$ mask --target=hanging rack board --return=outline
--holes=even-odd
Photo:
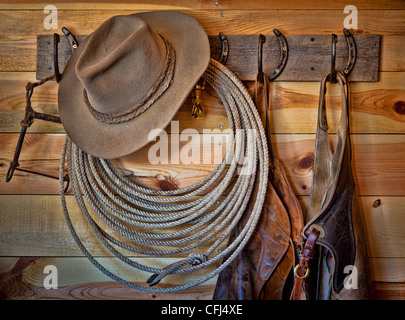
[[[331,67],[331,35],[286,35],[288,46],[288,58],[285,68],[275,81],[320,81],[324,73],[329,71]],[[242,81],[254,81],[256,76],[258,62],[257,58],[259,35],[226,35],[229,46],[229,52],[227,59],[226,66],[236,74]],[[357,50],[357,56],[354,68],[349,77],[349,81],[367,81],[374,82],[378,81],[379,58],[380,52],[380,35],[353,35]],[[53,35],[38,35],[37,40],[37,69],[36,76],[38,80],[54,74],[53,47]],[[266,41],[263,45],[263,71],[269,75],[276,68],[280,55],[280,47],[275,35],[265,35]],[[344,35],[338,35],[338,41],[336,45],[336,70],[343,70],[346,65],[349,52]],[[60,72],[62,72],[71,54],[69,43],[62,34],[58,45],[59,65]],[[209,36],[212,58],[219,60],[221,56],[221,42],[219,36]],[[87,36],[76,36],[79,43]]]

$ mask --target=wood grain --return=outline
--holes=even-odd
[[[81,252],[74,241],[67,227],[62,211],[59,196],[46,196],[0,195],[0,220],[2,227],[2,231],[0,235],[0,251],[2,256],[82,256]],[[366,235],[369,257],[372,258],[377,281],[392,281],[393,278],[404,280],[404,275],[401,271],[404,261],[399,258],[405,258],[405,251],[404,240],[402,231],[405,227],[405,218],[400,209],[405,206],[405,197],[380,197],[360,196],[359,200],[360,204],[360,213],[365,223]],[[97,256],[113,256],[110,252],[102,246],[87,224],[72,195],[67,197],[70,215],[78,234],[91,253]],[[390,262],[391,274],[386,273],[387,279],[383,276],[381,270],[385,270]],[[120,250],[127,255],[133,257],[141,257],[142,255]],[[376,209],[373,204],[378,198],[382,204]],[[185,257],[189,253],[179,253],[174,257]],[[209,242],[200,249],[208,248]],[[377,260],[381,258],[386,258],[392,260]]]
[[[256,10],[261,9],[265,10],[272,9],[278,10],[285,9],[335,9],[342,10],[348,3],[343,0],[326,0],[321,2],[314,0],[301,1],[297,0],[276,0],[272,1],[260,0],[252,0],[248,2],[241,0],[222,0],[218,1],[188,0],[155,0],[151,1],[127,0],[120,0],[119,3],[113,3],[109,0],[88,0],[84,3],[73,3],[68,0],[57,0],[52,3],[59,9],[85,10],[94,9],[107,9],[156,10],[157,8],[161,10],[197,10],[201,9],[206,10],[247,10],[252,9]],[[402,1],[392,0],[375,1],[361,0],[353,0],[349,3],[355,6],[359,9],[405,9],[405,6]],[[8,0],[0,0],[0,9],[42,9],[48,4],[41,0],[16,0],[12,1]]]
[[[403,164],[405,148],[405,135],[352,135],[353,161],[353,168],[357,193],[361,195],[393,195],[404,196],[405,187],[405,170]],[[179,188],[189,185],[200,180],[210,172],[219,162],[221,158],[221,151],[225,151],[225,143],[210,144],[213,135],[209,136],[203,136],[203,143],[198,145],[193,142],[179,141],[178,150],[173,153],[169,152],[167,157],[160,159],[161,164],[151,165],[149,158],[149,149],[154,144],[148,145],[132,155],[122,158],[116,165],[132,177],[138,177],[139,182],[150,188],[160,188],[160,184],[155,182],[160,175],[174,180]],[[296,195],[309,195],[312,178],[312,171],[315,136],[303,134],[275,134],[273,138],[275,151],[286,169],[288,178]],[[64,135],[52,134],[27,134],[20,158],[21,167],[42,172],[51,172],[57,176],[57,171]],[[0,184],[0,194],[41,194],[58,193],[57,182],[46,178],[42,178],[17,171],[11,182]],[[0,134],[0,150],[2,150],[0,170],[0,181],[4,181],[8,166],[13,156],[16,143],[18,138],[18,134]],[[179,155],[182,148],[186,144],[195,146],[195,152],[185,159],[194,162],[185,166]],[[178,135],[168,135],[169,143],[173,137],[177,141]],[[211,147],[211,158],[206,151]],[[222,135],[221,139],[225,140],[226,135]],[[180,161],[174,164],[170,161]],[[163,164],[166,160],[170,164]],[[336,140],[332,137],[332,142]]]
[[[203,284],[196,287],[175,293],[147,293],[130,288],[113,281],[92,265],[85,257],[75,258],[58,258],[33,257],[29,258],[17,258],[13,261],[9,258],[0,258],[0,266],[7,263],[9,270],[3,267],[4,272],[0,274],[0,299],[5,300],[55,299],[78,300],[118,299],[143,300],[181,300],[205,300],[212,299],[216,278],[209,280]],[[134,272],[127,267],[119,264],[118,259],[108,258],[99,258],[98,261],[105,267],[128,281],[147,287],[146,279],[151,275],[145,272]],[[202,274],[197,272],[193,274],[188,274],[186,279],[183,275],[174,275],[163,280],[159,287],[165,288],[201,278]],[[57,267],[58,279],[58,289],[45,289],[43,283],[47,275],[43,270],[48,264]],[[157,267],[162,267],[167,263],[174,262],[170,259],[155,260],[146,258],[144,262]]]
[[[286,35],[319,35],[342,34],[343,20],[347,15],[342,10],[348,3],[341,0],[316,1],[312,0],[251,0],[187,1],[183,0],[121,1],[112,4],[107,0],[89,0],[84,3],[74,3],[68,0],[57,0],[52,3],[58,7],[58,30],[44,30],[43,25],[45,3],[41,0],[0,0],[0,140],[0,240],[0,299],[211,299],[214,286],[213,282],[176,294],[143,294],[113,282],[95,269],[74,247],[61,215],[57,192],[57,182],[46,178],[18,173],[8,185],[4,181],[4,174],[12,157],[24,110],[24,89],[27,79],[35,80],[37,35],[58,33],[63,25],[76,34],[88,34],[109,17],[116,15],[155,10],[177,10],[193,16],[200,22],[209,35],[217,36],[220,31],[228,35],[245,35],[272,34],[272,29],[277,28]],[[351,127],[357,191],[373,196],[360,196],[361,209],[366,221],[367,238],[370,248],[372,278],[374,282],[375,299],[405,299],[403,242],[404,172],[404,86],[405,56],[403,52],[405,41],[405,2],[394,0],[371,1],[365,0],[354,0],[349,3],[358,7],[359,27],[353,34],[376,34],[381,36],[379,83],[352,83]],[[301,205],[305,211],[311,181],[314,136],[319,89],[319,83],[298,83],[281,81],[272,83],[272,125],[277,153],[285,164]],[[22,153],[22,166],[46,171],[57,174],[62,136],[48,134],[63,133],[63,127],[37,120],[28,131],[39,135],[29,136]],[[213,167],[171,165],[160,172],[141,161],[135,164],[128,163],[141,181],[156,188],[166,187],[166,178],[173,177],[169,185],[187,185],[208,173]],[[191,99],[186,103],[178,114],[181,132],[184,128],[196,128],[201,134],[204,128],[227,128],[227,119],[218,98],[207,90],[204,93],[205,115],[202,121],[190,121]],[[34,107],[43,112],[57,114],[57,87],[54,83],[37,88],[33,97]],[[60,287],[57,291],[43,289],[44,265],[55,264],[61,272]],[[329,108],[328,120],[334,129],[339,115],[338,106]],[[144,282],[144,277],[123,271],[124,275],[134,281]],[[101,257],[101,261],[114,270],[116,263],[108,257]],[[60,251],[64,256],[33,256],[34,253],[51,254]],[[26,238],[41,240],[31,248],[26,243]],[[15,255],[25,253],[28,257],[4,256],[7,251]],[[334,91],[329,90],[331,102],[336,100]],[[57,233],[51,230],[58,230],[64,239],[55,239]],[[26,198],[24,194],[39,194]],[[47,241],[54,241],[55,248]],[[164,264],[165,260],[153,262]],[[34,230],[47,230],[42,233]]]
[[[0,219],[3,230],[11,230],[7,233],[1,232],[1,253],[11,258],[0,257],[0,297],[10,299],[48,299],[53,298],[76,299],[85,299],[91,297],[82,294],[89,291],[92,299],[128,299],[175,299],[179,298],[196,299],[210,299],[215,282],[215,278],[205,285],[177,294],[147,294],[138,292],[110,281],[83,257],[83,259],[73,240],[69,241],[69,235],[60,212],[58,196],[32,196],[24,197],[20,195],[10,196],[2,195],[0,199],[0,208],[8,208],[0,211]],[[404,206],[404,197],[360,197],[362,215],[366,218],[367,234],[369,252],[379,254],[379,256],[370,258],[372,280],[380,282],[404,282],[404,271],[405,256],[402,233],[405,222],[398,209]],[[90,245],[90,250],[99,257],[98,260],[105,266],[119,273],[122,277],[141,284],[146,276],[141,272],[129,272],[129,269],[117,263],[116,258],[108,258],[103,250],[95,244]],[[50,263],[58,268],[59,290],[43,289],[44,267]],[[143,263],[147,261],[154,266],[163,266],[176,260],[172,258],[136,258]],[[79,223],[79,233],[88,234],[85,228]],[[73,221],[77,220],[78,210],[72,210]],[[18,259],[19,255],[32,257],[41,256],[41,258],[28,258]],[[167,284],[178,283],[182,280],[177,278]],[[379,207],[374,203],[379,199]],[[385,250],[378,251],[382,246]],[[69,202],[74,200],[69,196]],[[28,248],[25,243],[31,243]],[[383,293],[378,293],[385,299]],[[90,237],[86,241],[91,242]]]
[[[391,258],[396,258],[405,257],[405,238],[403,237],[402,226],[405,226],[405,216],[402,209],[405,204],[405,199],[402,197],[385,197],[378,196],[374,197],[360,197],[359,203],[365,225],[365,229],[369,245],[369,249],[368,253],[369,257],[378,258],[382,257]],[[403,263],[402,261],[393,260],[393,269],[400,269],[396,262]]]
[[[404,274],[405,266],[405,259],[401,257],[401,258],[369,258],[371,273],[372,271],[372,280],[379,282],[405,282],[405,272]]]
[[[272,29],[276,28],[286,35],[312,34],[325,35],[330,35],[331,33],[342,34],[342,22],[345,16],[342,10],[310,10],[306,11],[298,10],[230,10],[224,11],[208,10],[183,11],[197,19],[209,35],[217,36],[219,32],[229,35],[245,35],[272,34]],[[40,10],[2,10],[0,14],[0,29],[5,31],[0,35],[0,59],[1,71],[36,71],[36,37],[40,34],[52,35],[56,30],[44,30],[43,25],[44,13]],[[382,36],[382,53],[380,71],[405,71],[405,66],[404,56],[400,54],[400,49],[403,45],[404,37],[403,33],[405,10],[362,10],[358,28],[354,34],[376,34]],[[93,10],[90,16],[86,10],[58,10],[58,22],[60,27],[67,26],[74,34],[90,34],[103,22],[114,15],[134,13],[138,11],[130,10]]]
[[[405,133],[405,113],[404,109],[405,101],[405,72],[380,72],[379,81],[375,83],[365,82],[351,83],[350,127],[351,133]],[[270,87],[271,126],[273,133],[316,133],[317,112],[319,96],[319,82],[273,82]],[[35,72],[0,72],[0,132],[20,132],[20,121],[24,118],[25,102],[25,86],[28,81],[35,81]],[[208,84],[201,97],[204,114],[203,119],[195,119],[191,118],[192,102],[190,95],[173,120],[179,122],[179,130],[172,131],[172,126],[167,127],[167,132],[179,133],[186,129],[192,128],[202,134],[205,130],[219,130],[228,128],[228,119],[223,105],[215,91]],[[31,100],[35,111],[58,115],[57,98],[57,91],[58,85],[54,82],[49,82],[36,88]],[[328,86],[327,101],[328,118],[331,132],[336,132],[340,116],[340,94],[336,86]],[[36,133],[64,133],[63,126],[49,122],[36,120],[27,132]],[[253,94],[254,82],[245,82],[249,92]]]
[[[176,293],[146,293],[135,290],[112,281],[106,276],[96,270],[86,258],[49,258],[43,257],[9,258],[1,257],[0,262],[0,300],[62,299],[67,300],[98,300],[102,299],[141,300],[211,300],[215,286],[215,278],[206,283],[190,289]],[[403,283],[385,282],[373,282],[374,299],[389,300],[405,299],[405,288]],[[43,268],[48,265],[55,265],[58,271],[58,289],[46,290],[43,284],[46,275]],[[131,281],[139,281],[138,284],[142,285],[144,280],[141,275],[127,272],[117,267],[113,259],[105,258],[100,258],[99,262],[126,277]],[[160,284],[163,288],[173,283]],[[182,279],[176,278],[176,282]]]
[[[375,283],[373,287],[374,295],[373,299],[378,300],[405,300],[405,287],[404,283]]]
[[[352,163],[357,195],[403,195],[403,192],[398,190],[405,190],[403,177],[404,169],[401,161],[404,143],[405,139],[403,135],[352,135]],[[299,195],[305,194],[309,194],[312,181],[312,172],[314,143],[313,136],[309,135],[273,135],[275,138],[275,148],[281,161],[286,169],[289,180],[295,193]]]
[[[0,132],[20,132],[20,121],[24,118],[26,102],[25,91],[25,87],[28,82],[36,82],[35,73],[29,72],[0,72]],[[180,129],[172,131],[172,127],[168,125],[167,132],[177,133],[187,129],[191,128],[201,133],[205,130],[222,129],[228,128],[228,120],[223,106],[218,96],[212,88],[207,85],[207,89],[202,92],[202,100],[204,103],[204,116],[203,120],[197,119],[193,119],[191,115],[193,106],[191,94],[187,99],[173,120],[178,122]],[[57,82],[51,81],[34,89],[34,93],[31,99],[32,106],[35,111],[56,115],[58,115],[57,97],[58,87]],[[29,129],[29,132],[44,133],[65,133],[64,129],[62,125],[40,120],[35,120],[33,124]]]
[[[378,83],[350,83],[350,133],[403,133],[405,117],[402,111],[402,106],[405,99],[404,74],[400,73],[382,72]],[[316,133],[316,126],[319,98],[319,83],[312,83],[276,82],[271,85],[271,90],[272,128],[275,133]],[[327,98],[327,104],[328,120],[331,132],[336,132],[340,117],[341,111],[340,93],[337,87],[328,85]]]
[[[63,214],[59,196],[28,196],[14,195],[12,196],[0,196],[0,219],[2,226],[0,250],[2,256],[84,256],[74,240],[68,228]],[[82,242],[93,256],[114,256],[108,249],[104,247],[92,230],[83,216],[73,196],[67,196],[67,203],[69,214],[75,229]],[[99,225],[111,235],[128,245],[135,245],[138,249],[153,250],[158,247],[136,244],[120,236],[97,217],[91,209],[89,209],[92,215]],[[192,250],[199,252],[205,252],[218,237],[214,236],[211,240]],[[118,251],[129,257],[145,257],[145,255],[122,249],[117,247]],[[178,259],[187,257],[190,251],[185,251],[170,256]],[[167,233],[180,231],[185,226],[169,228],[163,232]],[[177,249],[180,246],[161,246],[160,250]],[[141,228],[136,229],[140,232],[149,232],[151,231]],[[222,249],[226,246],[227,240],[218,247]],[[214,205],[211,209],[215,209],[218,205]],[[168,257],[161,256],[155,259]],[[213,255],[217,254],[216,250]]]
[[[331,37],[327,35],[296,35],[292,36],[286,35],[288,51],[288,63],[276,81],[320,81],[326,70],[330,69],[331,53]],[[255,81],[257,73],[257,55],[258,35],[228,35],[229,50],[226,66],[240,79],[244,81]],[[355,67],[348,77],[351,82],[358,81],[378,81],[380,39],[379,35],[354,35],[357,53]],[[53,36],[45,35],[37,35],[37,63],[36,76],[38,80],[43,79],[54,74],[54,66],[53,49],[54,45]],[[267,39],[263,45],[263,70],[266,74],[270,74],[278,67],[281,48],[275,36],[271,35],[264,35]],[[349,52],[344,36],[337,36],[338,41],[336,47],[336,69],[342,71],[346,68]],[[70,45],[65,37],[61,34],[62,38],[58,45],[58,55],[59,69],[62,73],[71,55]],[[212,58],[219,60],[221,56],[221,43],[218,36],[209,36],[210,45]],[[87,36],[76,35],[80,44]]]

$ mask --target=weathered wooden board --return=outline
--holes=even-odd
[[[9,299],[49,299],[53,298],[76,299],[85,299],[81,292],[91,291],[92,299],[106,298],[133,299],[210,299],[214,289],[215,278],[201,286],[174,294],[150,294],[139,292],[113,282],[94,267],[81,253],[68,233],[60,209],[58,196],[30,196],[26,197],[19,195],[10,196],[2,195],[0,199],[0,207],[7,210],[0,210],[0,220],[4,230],[10,230],[1,234],[0,246],[3,257],[0,258],[0,296]],[[366,227],[372,280],[379,282],[402,282],[405,276],[404,271],[405,256],[402,233],[405,221],[398,209],[403,207],[405,197],[359,197],[361,213],[366,220]],[[143,285],[148,274],[139,271],[132,271],[107,254],[101,247],[91,243],[94,239],[90,237],[86,239],[92,252],[97,256],[97,260],[104,266],[128,280]],[[43,287],[45,265],[55,265],[58,270],[59,289],[50,291]],[[161,267],[178,260],[178,258],[142,258],[136,257],[137,261],[156,267]],[[203,276],[203,271],[185,279],[178,275],[164,280],[163,285],[179,284]],[[71,211],[74,223],[77,224],[79,234],[88,234],[83,223],[77,223],[80,213],[75,209]],[[299,197],[301,203],[305,203],[308,197]],[[19,255],[31,257],[19,259]],[[73,197],[68,197],[71,205]],[[375,204],[379,199],[379,205]]]
[[[63,213],[59,196],[32,196],[10,195],[0,195],[0,218],[2,229],[0,236],[0,253],[4,256],[84,256],[75,242],[67,226]],[[87,249],[95,256],[114,256],[111,252],[100,242],[86,221],[77,205],[74,196],[67,196],[67,204],[71,220],[78,235]],[[93,216],[101,228],[117,239],[121,239],[126,245],[133,245],[140,249],[154,250],[158,247],[137,244],[121,236],[101,221],[98,217]],[[194,250],[198,252],[205,252],[218,238],[214,237]],[[117,247],[117,250],[127,256],[139,258],[146,256]],[[169,256],[175,259],[186,258],[191,251],[186,251]],[[165,233],[175,232],[190,226],[168,228]],[[177,246],[160,246],[159,250],[177,249],[185,244]],[[227,243],[226,239],[218,248],[223,249]],[[140,228],[136,229],[140,232],[151,232]],[[219,204],[216,204],[212,207],[213,211]],[[166,258],[161,256],[154,258]],[[90,210],[92,216],[94,211]],[[214,251],[213,255],[219,253]]]
[[[330,35],[331,33],[342,34],[343,22],[346,16],[342,10],[299,10],[293,9],[274,10],[177,10],[193,17],[202,25],[208,35],[217,36],[220,31],[227,35],[253,35],[261,33],[271,35],[274,28],[278,29],[285,35],[315,34],[324,35]],[[17,35],[22,40],[31,38],[41,34],[52,35],[56,30],[45,30],[43,22],[47,14],[40,10],[1,10],[2,17],[0,26],[3,31],[0,40],[16,40]],[[58,31],[63,25],[76,34],[90,34],[102,23],[110,17],[121,14],[128,14],[146,11],[151,9],[139,10],[100,10],[58,10]],[[370,34],[389,35],[402,34],[405,21],[403,22],[404,10],[361,10],[361,17],[358,21],[358,29],[354,30],[353,34]]]
[[[405,151],[404,147],[405,137],[402,135],[352,135],[351,139],[352,147],[352,155],[353,171],[355,179],[356,190],[359,195],[403,195],[404,192],[398,190],[405,190],[404,169],[400,154]],[[275,147],[281,161],[286,169],[291,184],[296,194],[309,194],[309,190],[312,183],[312,173],[314,142],[310,135],[276,135],[275,141],[276,141]]]
[[[83,255],[73,239],[67,227],[62,211],[59,196],[55,195],[49,196],[0,195],[0,218],[2,229],[0,236],[0,251],[2,256],[59,256],[63,257]],[[405,226],[405,218],[401,210],[405,205],[405,197],[379,197],[359,196],[360,213],[364,219],[369,258],[405,258],[405,240],[403,236],[403,230]],[[77,232],[90,252],[97,256],[113,256],[110,252],[101,244],[88,225],[78,207],[73,196],[68,196],[67,201],[71,218]],[[404,260],[393,260],[393,269],[399,269]],[[143,255],[120,250],[129,256],[138,258]],[[202,252],[209,247],[210,242],[198,249]],[[179,253],[173,257],[186,257],[189,253]],[[307,201],[308,196],[299,198],[301,203]],[[392,281],[380,279],[376,281]],[[374,204],[380,199],[379,205]],[[125,244],[130,242],[124,239]],[[305,205],[302,209],[305,213]],[[179,228],[173,228],[174,232]]]
[[[296,0],[276,0],[272,1],[260,0],[251,0],[247,2],[244,0],[222,0],[216,1],[186,0],[155,0],[146,2],[143,0],[122,0],[117,3],[111,3],[110,0],[97,0],[87,1],[83,3],[76,3],[69,0],[57,0],[52,2],[58,9],[82,9],[80,10],[101,9],[152,10],[189,10],[256,10],[260,9],[267,10],[271,9],[275,10],[288,9],[304,9],[308,10],[335,9],[342,10],[347,5],[347,1],[343,0],[325,0],[321,2],[314,0],[308,0],[304,1]],[[394,0],[373,1],[365,0],[353,0],[349,3],[359,9],[405,9],[405,6],[402,1]],[[16,0],[12,1],[8,0],[1,0],[0,5],[0,9],[43,9],[46,4],[41,0]]]
[[[223,0],[215,1],[153,0],[149,1],[127,0],[111,3],[107,0],[91,0],[81,3],[64,0],[52,2],[58,9],[58,30],[44,30],[43,22],[47,15],[43,10],[47,4],[41,0],[0,0],[0,73],[0,99],[0,193],[12,193],[16,195],[0,195],[8,202],[6,220],[0,219],[0,225],[20,230],[21,238],[12,237],[5,227],[0,228],[0,238],[5,239],[6,233],[15,240],[16,254],[30,251],[22,245],[24,237],[35,235],[25,230],[32,226],[49,231],[52,225],[67,237],[57,198],[57,181],[17,172],[11,183],[5,184],[4,179],[18,136],[3,133],[18,133],[24,110],[24,87],[28,78],[31,82],[36,79],[37,51],[37,35],[51,35],[66,26],[76,34],[90,34],[104,21],[114,15],[156,10],[174,10],[183,12],[196,18],[216,42],[219,31],[229,35],[251,35],[268,34],[267,44],[272,46],[274,39],[271,29],[276,28],[289,37],[295,35],[321,35],[329,37],[331,33],[342,34],[343,21],[348,15],[342,11],[348,3],[342,0],[277,0],[273,1],[259,0]],[[404,149],[404,124],[405,56],[403,52],[405,41],[405,2],[396,0],[369,1],[365,0],[354,0],[349,3],[358,8],[358,29],[351,32],[356,35],[380,35],[380,49],[379,82],[356,82],[351,84],[351,133],[355,133],[353,143],[357,191],[374,196],[360,198],[372,255],[370,259],[375,299],[405,299],[405,258],[398,256],[403,250],[403,232],[404,170],[403,165]],[[118,284],[103,276],[83,257],[78,257],[68,243],[63,257],[22,258],[0,255],[0,299],[211,299],[216,280],[178,294],[143,294]],[[277,151],[286,165],[289,178],[298,194],[306,194],[310,191],[314,135],[296,135],[314,133],[319,90],[319,82],[289,82],[280,80],[272,83],[272,129],[275,135]],[[22,166],[57,174],[62,136],[42,133],[64,133],[62,126],[37,120],[28,132],[40,134],[29,136],[22,153]],[[212,166],[186,165],[174,165],[156,170],[142,161],[134,164],[132,160],[127,163],[147,186],[163,189],[167,184],[186,185],[198,180],[212,170]],[[227,128],[226,116],[217,96],[206,89],[204,93],[205,116],[201,121],[190,118],[191,100],[187,101],[175,119],[180,121],[179,131],[194,127],[200,134],[205,129]],[[57,114],[57,84],[51,83],[37,89],[33,97],[34,107],[43,112]],[[45,290],[43,267],[49,264],[57,265],[63,275],[59,290]],[[333,132],[336,127],[339,111],[329,103],[329,120]],[[56,253],[61,247],[33,248],[38,253]],[[102,261],[114,270],[116,266],[114,260],[103,256]],[[128,279],[143,282],[145,278],[123,272]],[[298,196],[299,200],[305,211],[308,196]],[[21,197],[21,213],[17,203],[6,197]],[[328,89],[332,102],[338,101],[335,92]],[[48,197],[56,199],[53,206],[46,202]],[[37,210],[46,212],[44,221]],[[59,239],[56,245],[70,240]],[[258,44],[253,44],[251,51],[255,51]],[[267,53],[277,53],[273,47]],[[25,198],[24,194],[39,194]],[[393,191],[397,196],[387,198]],[[167,260],[155,263],[166,265]],[[164,177],[175,177],[171,181]],[[345,44],[339,39],[338,45]],[[41,240],[47,242],[44,235]]]
[[[403,210],[405,203],[405,197],[384,197],[376,196],[374,197],[359,197],[359,209],[362,215],[368,240],[368,253],[369,257],[382,258],[380,257],[393,258],[405,257],[405,239],[403,231],[405,226],[405,215]],[[393,264],[399,267],[396,262],[404,263],[403,262],[393,260]],[[388,241],[382,240],[385,236]]]
[[[320,81],[324,73],[330,70],[331,60],[331,36],[323,35],[287,35],[288,51],[288,60],[285,68],[276,81]],[[258,35],[226,35],[229,43],[229,52],[226,65],[232,71],[242,80],[249,81],[255,80],[257,72],[257,57]],[[380,39],[379,35],[355,35],[354,38],[356,43],[357,55],[355,67],[349,77],[350,81],[378,81]],[[54,73],[53,48],[53,36],[45,35],[38,35],[37,66],[37,80],[42,79]],[[281,49],[275,35],[266,35],[266,41],[263,46],[263,69],[265,73],[270,74],[277,68]],[[347,63],[349,52],[344,36],[338,36],[338,42],[336,48],[336,70],[343,70]],[[68,41],[64,38],[59,44],[59,67],[61,74],[71,54]],[[218,60],[221,56],[221,43],[218,36],[210,36],[211,57]],[[83,40],[84,36],[76,36],[79,43]]]
[[[379,135],[352,135],[353,165],[357,193],[361,195],[394,195],[403,196],[405,191],[405,170],[403,163],[405,148],[405,135]],[[132,155],[120,159],[119,166],[144,186],[157,189],[161,188],[160,177],[171,182],[179,188],[187,186],[200,180],[205,176],[216,166],[216,162],[221,158],[220,151],[224,152],[226,144],[222,143],[217,150],[213,149],[210,157],[204,152],[207,143],[212,149],[216,144],[209,143],[212,136],[203,136],[202,143],[197,146],[196,142],[179,141],[179,147],[178,152],[168,153],[168,158],[162,159],[161,164],[151,165],[149,154],[150,147],[154,144],[148,145]],[[311,189],[312,177],[313,156],[315,140],[315,134],[274,134],[273,139],[275,151],[286,169],[288,178],[296,195],[308,195]],[[27,134],[20,158],[21,168],[24,168],[57,175],[60,156],[64,135],[32,134]],[[20,172],[15,172],[12,182],[0,184],[0,194],[58,194],[58,188],[57,181]],[[13,156],[19,134],[0,134],[1,161],[0,172],[0,181],[4,181],[8,166]],[[193,151],[191,158],[185,159],[194,162],[184,166],[178,153],[185,144],[195,145],[199,152]],[[164,160],[172,161],[180,158],[179,164],[163,164]],[[177,140],[178,135],[169,135],[168,140],[170,144],[172,139]],[[332,143],[336,139],[332,136]]]
[[[22,258],[14,257],[0,257],[0,296],[2,300],[50,299],[81,300],[117,299],[122,300],[211,300],[215,287],[216,277],[199,286],[175,293],[148,293],[129,288],[111,280],[99,271],[84,257],[26,257]],[[392,300],[405,299],[403,283],[381,282],[373,283],[374,299]],[[117,272],[124,278],[143,286],[146,274],[130,272],[127,268],[121,268],[117,266],[116,259],[106,258],[99,258],[98,261],[111,270]],[[43,270],[48,264],[56,267],[58,271],[58,289],[44,289],[44,281],[47,274]],[[169,287],[185,280],[178,276],[173,276],[172,281],[164,280],[160,287]],[[152,261],[160,266],[162,261]],[[388,264],[391,259],[383,259]],[[194,279],[199,276],[195,274]]]
[[[374,283],[373,290],[374,294],[373,295],[373,299],[378,300],[405,300],[405,285],[402,281],[402,283]]]
[[[226,11],[206,10],[179,10],[194,17],[202,24],[208,35],[216,37],[220,31],[227,35],[258,35],[259,33],[271,35],[273,28],[277,28],[284,34],[288,36],[305,34],[324,35],[329,37],[333,32],[342,36],[343,21],[345,16],[342,10],[291,10],[230,10]],[[58,10],[59,30],[45,30],[43,26],[45,15],[42,10],[2,10],[0,14],[0,29],[4,30],[0,37],[1,46],[0,51],[0,71],[36,71],[36,65],[37,35],[52,35],[55,31],[60,33],[60,27],[65,26],[77,34],[90,34],[103,22],[114,15],[135,13],[140,10],[92,10],[90,15],[88,10]],[[361,35],[381,35],[381,64],[380,71],[405,71],[405,57],[401,53],[405,37],[403,33],[405,10],[362,10],[358,28],[352,34]],[[256,51],[256,43],[252,49]]]
[[[405,279],[405,258],[370,258],[369,260],[370,264],[370,268],[372,273],[372,280],[379,282],[400,282],[404,283]]]
[[[6,258],[1,257],[0,262],[0,298],[9,300],[16,299],[65,299],[69,300],[78,299],[88,299],[93,300],[100,299],[165,300],[205,300],[212,299],[213,291],[215,287],[216,276],[199,286],[175,293],[147,293],[130,288],[113,281],[96,268],[85,257],[55,258],[40,257]],[[108,269],[119,274],[122,278],[140,285],[148,287],[146,280],[151,274],[142,271],[134,272],[129,266],[124,266],[115,258],[97,258],[99,262]],[[205,275],[207,271],[200,271],[186,275],[175,275],[167,277],[158,285],[162,288],[186,283],[200,278]],[[58,277],[58,289],[48,290],[44,288],[44,282],[46,275],[43,270],[48,264],[57,267]],[[175,262],[171,258],[160,259],[144,258],[143,263],[162,268],[167,264]]]
[[[351,84],[350,129],[351,133],[405,133],[405,72],[380,72],[379,82],[356,82]],[[273,82],[270,87],[271,128],[273,133],[316,133],[317,112],[319,96],[319,83],[313,82]],[[24,118],[25,103],[25,86],[28,81],[35,81],[35,72],[0,72],[0,132],[20,132],[20,121]],[[180,109],[173,120],[179,122],[179,131],[192,128],[202,134],[206,130],[223,129],[228,128],[228,119],[224,108],[217,94],[208,84],[201,97],[204,114],[203,119],[193,119],[191,115],[192,105],[191,95]],[[36,88],[31,100],[33,107],[35,111],[58,115],[57,98],[57,91],[58,85],[54,82],[50,82]],[[340,93],[336,85],[328,88],[327,113],[331,132],[336,132],[340,114]],[[37,120],[27,131],[34,133],[64,133],[63,125]],[[254,82],[245,82],[248,89],[252,94],[254,87]],[[172,132],[172,128],[168,125],[167,132]]]

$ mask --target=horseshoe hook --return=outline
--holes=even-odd
[[[78,42],[75,37],[66,27],[62,27],[62,31],[66,37],[70,45],[71,50],[72,52],[77,49],[78,45]]]
[[[227,37],[221,32],[219,33],[219,37],[221,44],[221,56],[219,60],[220,63],[224,65],[226,64],[228,58],[229,52],[229,45]]]
[[[273,29],[273,32],[277,38],[279,43],[280,50],[280,54],[278,64],[277,66],[272,73],[268,76],[270,81],[274,80],[281,74],[285,67],[288,59],[288,46],[287,41],[283,34],[277,29]]]
[[[346,40],[348,48],[348,59],[347,64],[343,72],[344,73],[346,77],[350,74],[354,67],[356,60],[357,55],[357,51],[356,44],[354,38],[351,33],[348,29],[344,28],[343,30]]]
[[[346,66],[343,70],[343,74],[345,75],[346,79],[352,71],[354,67],[356,61],[357,55],[357,51],[356,44],[354,38],[348,29],[344,28],[343,30],[347,44],[348,53],[348,57],[347,61]],[[335,68],[336,52],[336,48],[337,36],[334,34],[332,34],[331,60],[330,83],[336,83],[336,72]]]

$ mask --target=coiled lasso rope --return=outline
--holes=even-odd
[[[268,180],[268,153],[265,133],[257,110],[249,94],[239,79],[227,68],[212,58],[203,78],[216,90],[226,110],[229,122],[230,133],[226,151],[221,163],[207,176],[193,185],[175,190],[166,191],[147,189],[134,183],[120,173],[109,161],[93,157],[80,150],[67,136],[63,147],[60,165],[60,192],[62,207],[67,224],[73,237],[85,256],[101,271],[114,280],[129,287],[142,291],[160,293],[175,292],[196,286],[214,277],[233,261],[248,241],[256,226],[262,209]],[[109,271],[97,261],[85,247],[75,230],[69,215],[63,185],[64,168],[66,163],[74,195],[78,205],[91,228],[102,244],[115,256],[129,265],[152,274],[144,286],[130,282]],[[124,255],[118,248],[137,254],[164,256],[191,251],[188,257],[161,269],[144,265]],[[197,280],[169,287],[152,287],[169,274],[184,274],[204,268],[215,263],[216,269]],[[243,214],[251,197],[256,182],[258,190],[253,209],[243,229],[236,238],[221,251],[216,249],[225,241]],[[196,249],[209,240],[213,242],[205,252],[200,252]],[[105,225],[125,240],[125,243],[105,231]],[[218,199],[224,195],[227,189],[226,198],[216,207]],[[246,158],[241,167],[238,161],[241,156]],[[92,208],[92,216],[86,207]],[[169,229],[175,227],[175,231]]]

